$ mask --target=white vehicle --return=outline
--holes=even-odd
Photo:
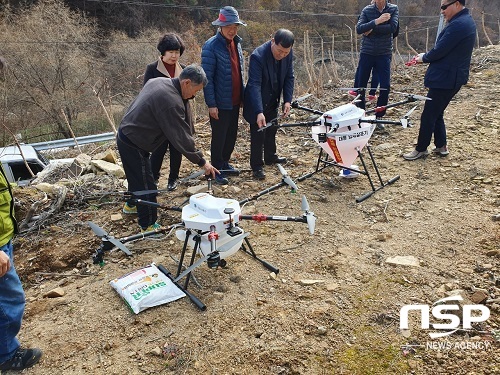
[[[20,186],[27,185],[33,177],[26,166],[24,158],[35,176],[39,172],[46,168],[49,163],[47,159],[36,150],[33,146],[21,144],[22,154],[17,146],[11,146],[0,148],[0,161],[7,177],[8,181],[12,183],[16,183]]]

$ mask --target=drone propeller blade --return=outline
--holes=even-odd
[[[404,118],[409,118],[410,116],[414,111],[417,107],[418,106],[415,106],[407,112],[404,116]]]
[[[100,227],[94,223],[89,221],[88,224],[91,228],[94,233],[100,238],[110,242],[121,250],[126,254],[130,256],[132,255],[132,254],[128,248],[122,243],[117,239],[116,239],[112,236],[111,236]]]
[[[314,234],[315,228],[316,217],[315,217],[313,212],[308,212],[306,215],[307,222],[310,234]]]
[[[127,255],[132,256],[132,254],[128,248],[121,242],[117,239],[113,237],[110,236],[106,238],[109,241],[114,245],[121,250]]]
[[[200,176],[206,172],[204,170],[200,170],[200,171],[195,172],[192,174],[182,179],[181,180],[180,182],[182,183],[192,179],[198,178]]]
[[[396,93],[401,94],[413,99],[420,100],[431,100],[433,99],[424,96],[413,94],[408,93],[404,92],[394,91],[394,93]]]
[[[310,209],[307,199],[305,195],[303,195],[302,198],[301,208],[305,213],[306,218],[309,231],[311,235],[314,234],[316,218],[314,215],[314,213],[309,211]]]
[[[250,234],[247,232],[244,233],[239,235],[233,238],[233,239],[219,247],[217,250],[220,253],[225,252],[230,250],[240,241],[248,236]]]
[[[108,235],[103,229],[94,223],[89,221],[87,223],[90,227],[96,236],[100,238],[104,237]]]
[[[313,95],[309,93],[309,94],[304,95],[300,97],[293,101],[297,103],[303,101],[312,96]]]
[[[418,100],[432,100],[432,98],[426,97],[427,96],[415,95],[410,95],[414,98]]]
[[[308,212],[310,208],[306,197],[304,194],[302,197],[301,210],[307,212]]]
[[[290,186],[293,190],[297,191],[298,189],[298,188],[294,181],[289,177],[287,172],[281,164],[277,164],[281,174],[282,174],[283,180],[286,184]]]

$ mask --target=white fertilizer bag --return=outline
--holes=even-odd
[[[173,282],[153,264],[132,272],[110,282],[110,284],[118,293],[134,313],[137,314],[145,309],[174,301],[185,296],[185,293],[178,288]]]

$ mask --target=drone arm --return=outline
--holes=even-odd
[[[376,119],[369,119],[363,118],[359,120],[360,124],[362,122],[366,123],[379,124],[389,124],[402,125],[401,121],[386,120]]]
[[[174,224],[167,227],[162,227],[156,230],[145,232],[138,234],[120,238],[120,242],[124,243],[132,241],[146,237],[152,236],[159,233],[164,233],[168,232],[173,228],[178,227],[184,225],[181,223],[177,223],[179,224]]]
[[[260,128],[256,131],[263,131],[268,128],[273,127],[278,128],[299,127],[307,127],[311,126],[320,125],[322,121],[316,121],[303,122],[295,123],[283,124],[279,124],[276,122],[270,122],[266,124],[266,126]]]
[[[263,221],[285,221],[302,222],[306,223],[307,221],[306,217],[281,216],[269,216],[262,214],[259,214],[255,215],[240,215],[239,218],[241,220],[251,220],[259,222],[259,223]]]
[[[302,106],[299,105],[297,101],[295,101],[291,103],[291,107],[294,108],[300,109],[305,111],[320,115],[324,114],[323,113],[323,112],[317,110]]]
[[[162,205],[156,202],[153,202],[141,199],[131,199],[130,202],[139,205],[146,205],[164,209],[166,210],[170,210],[180,212],[182,212],[182,209],[179,207],[173,207]]]
[[[250,201],[252,201],[260,197],[261,196],[271,192],[283,186],[288,185],[283,181],[266,189],[240,201],[239,200],[239,204],[240,206]]]
[[[320,125],[321,123],[321,121],[317,120],[316,121],[300,122],[296,123],[284,124],[277,125],[277,127],[281,128],[282,126],[283,128],[290,127],[306,127]]]

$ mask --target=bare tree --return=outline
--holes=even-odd
[[[22,131],[26,133],[37,126],[44,125],[46,133],[58,132],[69,138],[68,124],[72,127],[80,114],[86,112],[92,113],[91,107],[95,105],[86,83],[99,72],[96,47],[95,27],[90,21],[66,8],[63,3],[57,0],[50,0],[39,3],[31,8],[26,9],[16,16],[8,12],[4,12],[2,22],[3,36],[0,42],[0,48],[9,58],[11,76],[6,84],[7,98],[5,105],[12,117],[21,120],[8,124],[14,132]]]

